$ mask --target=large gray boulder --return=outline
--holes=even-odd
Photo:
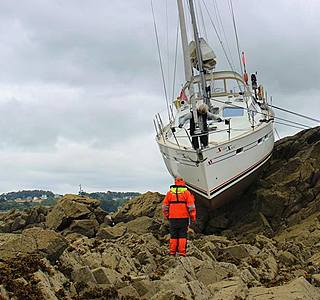
[[[69,227],[73,220],[84,219],[88,218],[90,214],[93,215],[93,211],[100,205],[100,201],[86,197],[82,196],[72,195],[66,195],[59,200],[52,210],[47,216],[46,223],[49,228],[60,231],[65,229]]]
[[[142,216],[142,217],[137,218],[127,223],[126,222],[127,231],[130,233],[134,233],[140,235],[152,232],[154,233],[158,233],[161,225],[161,223],[157,221],[152,218],[146,216]]]
[[[26,225],[26,220],[24,219],[20,216],[16,217],[12,225],[11,226],[11,231],[16,231],[21,229],[25,227]]]
[[[15,232],[20,232],[24,229],[34,227],[45,227],[45,216],[48,212],[48,208],[39,206],[38,206],[20,211],[14,209],[9,211],[10,212],[3,213],[0,219],[0,232],[8,233]]]
[[[240,245],[235,245],[231,246],[221,249],[222,253],[223,253],[227,256],[229,256],[235,259],[239,259],[238,260],[249,257],[254,257],[259,253],[259,249],[257,247],[245,244],[238,244]]]
[[[73,220],[70,226],[70,231],[86,236],[90,238],[94,237],[99,227],[99,223],[94,219],[87,219],[83,220]]]
[[[305,278],[301,277],[294,280],[287,284],[280,286],[269,288],[261,287],[251,288],[249,291],[248,300],[267,300],[271,299],[292,300],[300,299],[309,300],[320,300],[320,289],[312,286]]]
[[[268,218],[273,228],[276,229],[285,218],[289,225],[293,225],[317,211],[320,202],[320,198],[316,197],[319,191],[317,185],[319,183],[320,149],[320,126],[312,129],[303,131],[292,137],[289,137],[276,143],[273,158],[269,163],[269,165],[265,172],[263,180],[268,184],[267,187],[259,184],[256,193],[256,203],[259,203],[261,212]]]
[[[49,276],[48,276],[43,272],[40,270],[39,270],[33,274],[33,278],[37,283],[38,281],[37,285],[36,285],[40,293],[40,295],[44,298],[42,299],[54,300],[58,300],[58,297],[56,297],[55,293],[51,284],[50,283]]]
[[[122,282],[121,276],[122,275],[115,271],[115,270],[103,267],[99,267],[91,271],[95,279],[98,284],[118,284]]]
[[[115,239],[120,237],[124,235],[127,231],[127,227],[124,223],[120,223],[113,227],[107,226],[105,226],[100,228],[97,234],[97,237],[103,239]]]
[[[207,286],[208,289],[213,296],[209,299],[216,300],[227,300],[242,299],[246,299],[247,293],[248,295],[248,290],[247,286],[242,280],[240,277],[234,277],[214,283],[213,283]]]
[[[239,271],[235,265],[229,263],[223,262],[205,261],[201,266],[197,268],[196,272],[196,276],[198,280],[207,286],[211,284],[228,278],[231,277],[239,275]]]
[[[123,222],[127,222],[135,219],[139,217],[145,216],[156,219],[162,219],[161,204],[164,198],[164,196],[158,193],[149,192],[134,198],[125,203],[113,216],[115,223]]]
[[[38,253],[43,255],[53,262],[57,260],[67,247],[68,245],[67,241],[60,234],[55,232],[51,230],[46,230],[39,228],[31,228],[23,231],[22,234],[0,234],[0,257],[3,259],[9,259],[14,258],[19,255],[26,255],[34,253]]]
[[[73,281],[79,283],[88,283],[90,282],[95,283],[97,282],[93,274],[88,266],[83,266],[77,269],[74,269],[71,275]]]
[[[237,200],[230,203],[209,214],[208,230],[210,227],[210,219],[225,217],[230,223],[224,233],[237,238],[250,238],[249,231],[253,235],[259,233],[266,234],[270,237],[285,229],[287,226],[291,226],[318,212],[320,203],[320,126],[311,129],[302,131],[293,136],[276,141],[272,157],[261,169],[257,182],[252,184],[248,190]]]

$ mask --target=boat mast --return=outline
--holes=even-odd
[[[179,13],[180,26],[182,45],[182,47],[184,59],[184,63],[185,79],[187,82],[191,82],[192,76],[192,70],[188,46],[188,41],[187,36],[185,19],[183,5],[182,0],[177,0],[178,9]]]
[[[205,72],[203,68],[203,63],[201,50],[199,34],[198,32],[195,14],[195,12],[193,0],[189,0],[190,11],[193,29],[194,34],[194,38],[196,46],[196,53],[198,65],[201,81],[202,95],[204,99],[204,101],[210,108],[211,104],[207,93],[206,87],[205,76]]]
[[[193,82],[192,84],[193,75],[191,63],[190,59],[190,55],[188,45],[188,40],[187,36],[185,18],[183,4],[182,0],[177,0],[178,9],[179,13],[180,28],[182,45],[183,54],[184,60],[185,80],[189,83],[189,87],[188,87],[190,95],[191,106],[196,127],[198,127],[198,118],[196,110],[196,103],[194,95]]]

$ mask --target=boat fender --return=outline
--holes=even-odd
[[[243,78],[247,86],[248,84],[248,74],[246,72],[243,74]]]
[[[258,98],[259,100],[263,100],[264,96],[264,89],[262,85],[259,85],[258,90]]]
[[[178,110],[181,106],[182,103],[181,102],[180,98],[178,97],[177,96],[176,100],[173,101],[174,104],[176,109]]]

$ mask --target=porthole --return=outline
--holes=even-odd
[[[242,152],[243,150],[243,148],[240,148],[236,150],[236,154],[238,154]]]

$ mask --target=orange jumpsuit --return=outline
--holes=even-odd
[[[162,211],[165,219],[169,219],[170,235],[170,255],[176,255],[177,251],[182,256],[186,256],[187,232],[189,224],[189,218],[194,222],[196,221],[196,210],[194,197],[186,187],[184,182],[181,178],[175,179],[175,185],[171,186],[169,191],[167,193],[162,205]]]

